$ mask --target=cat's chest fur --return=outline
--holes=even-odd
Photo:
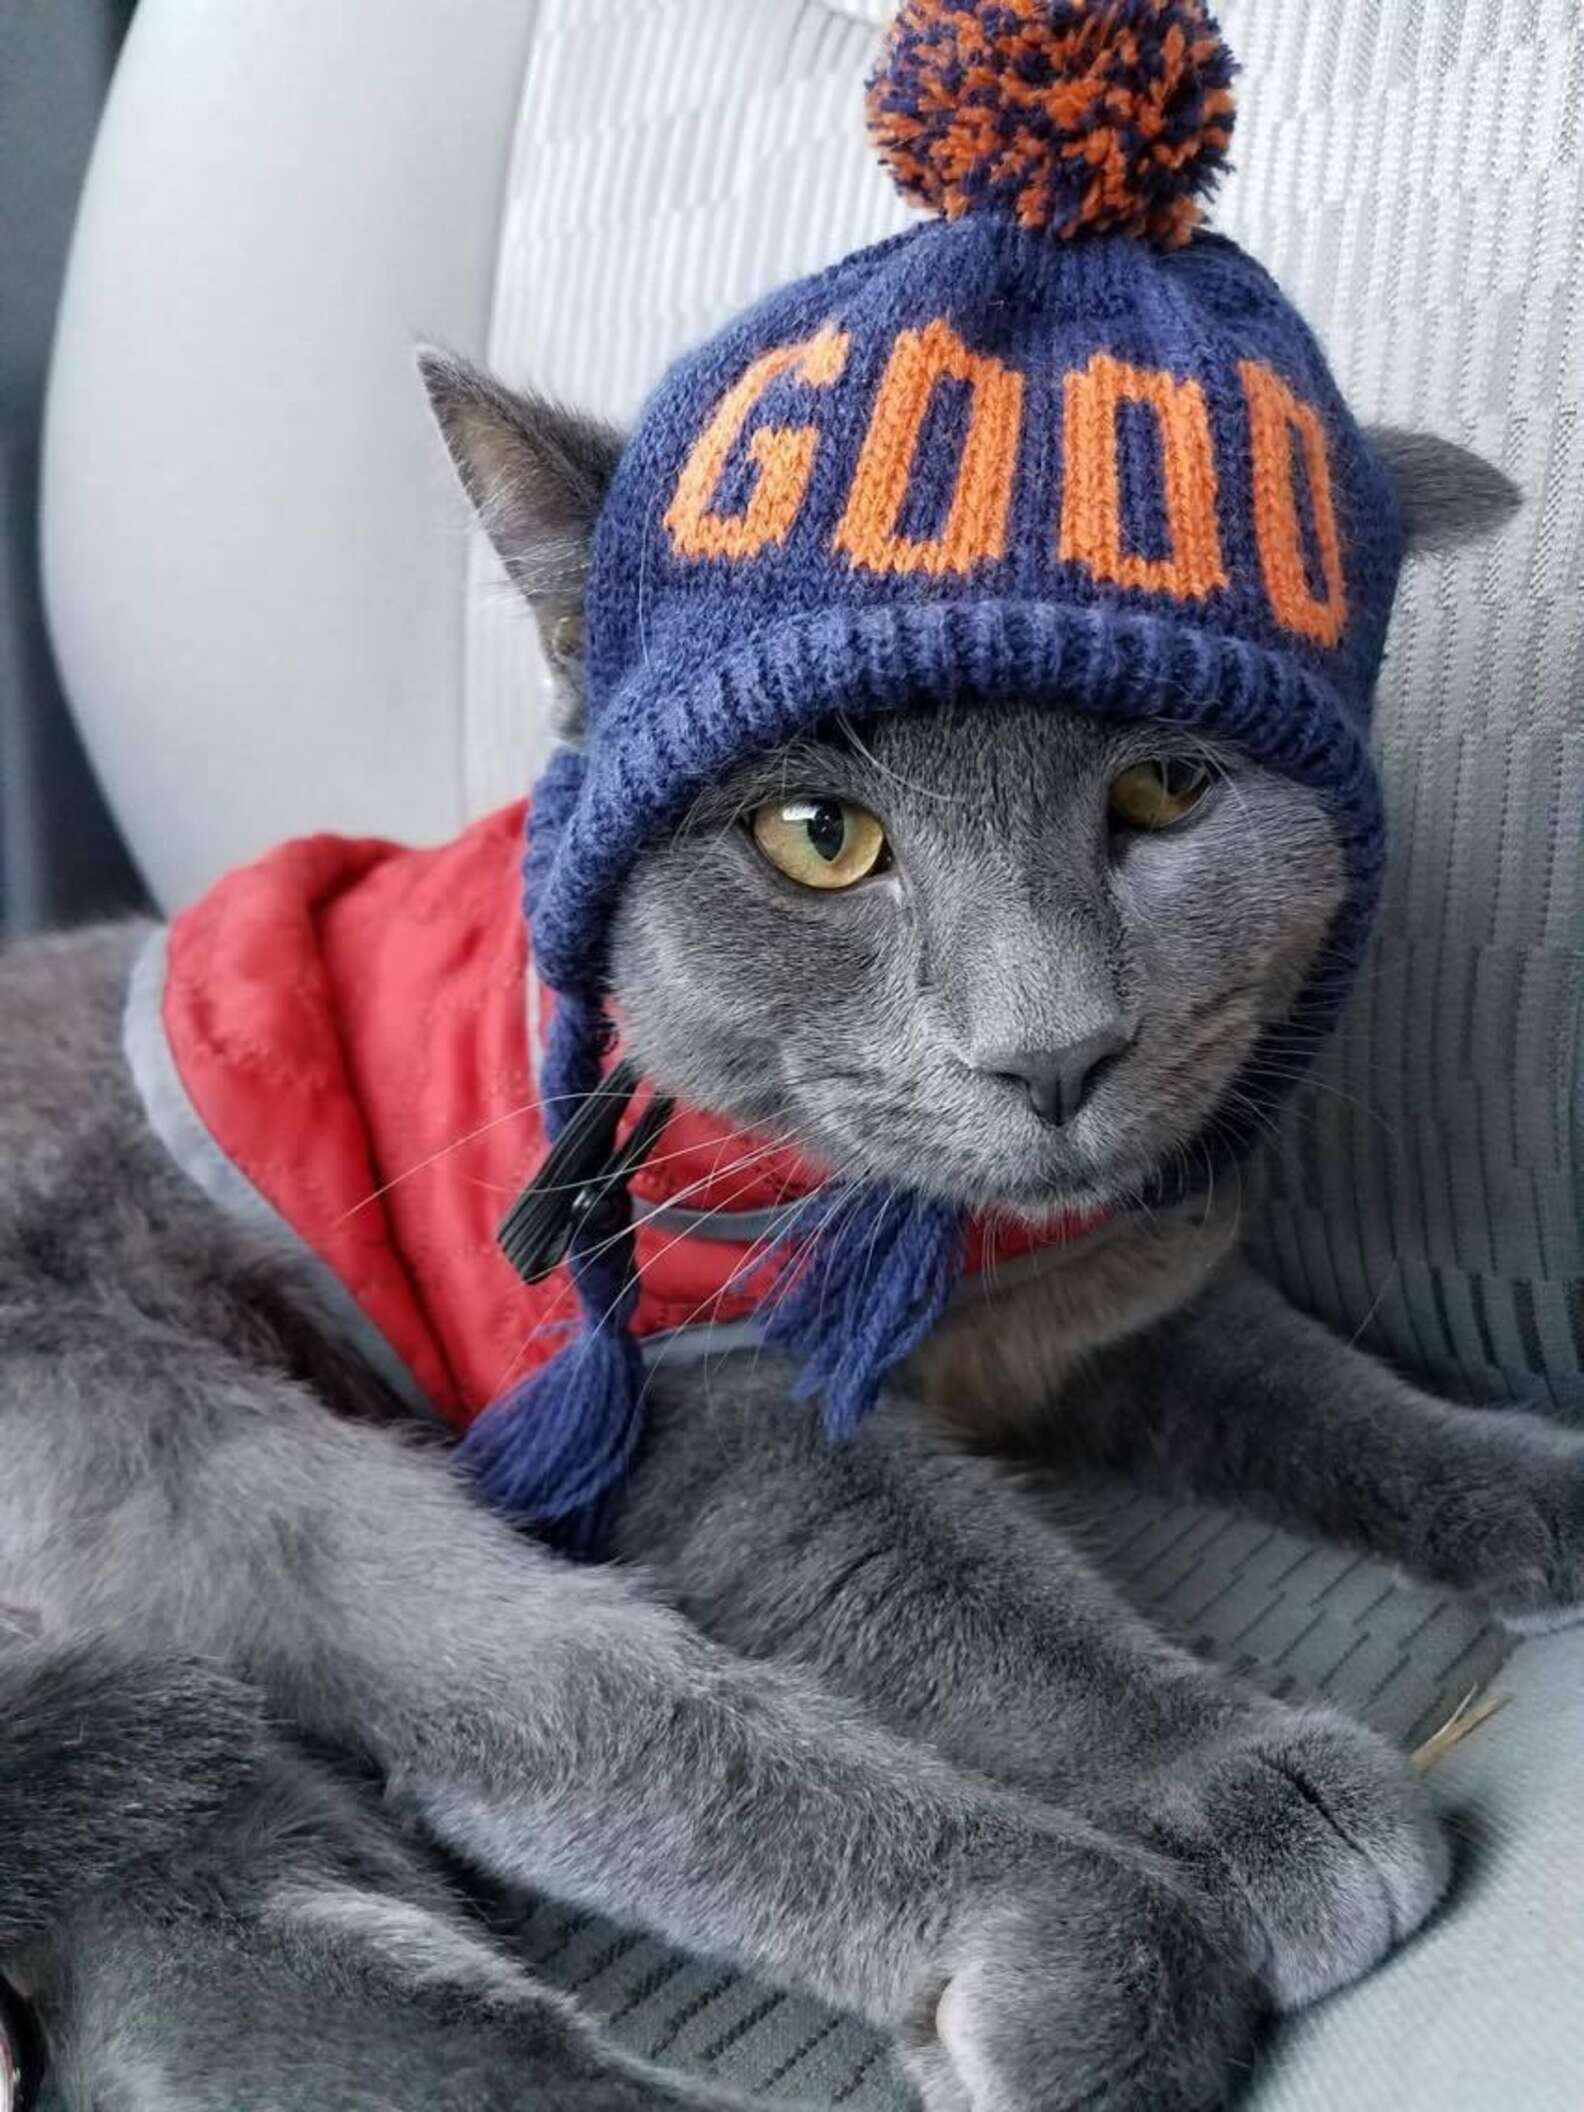
[[[1122,1216],[1071,1247],[1045,1249],[966,1282],[940,1323],[903,1374],[941,1429],[974,1448],[1018,1450],[1032,1420],[1050,1408],[1087,1357],[1177,1310],[1198,1294],[1235,1251],[1240,1215],[1238,1197],[1226,1189],[1167,1214]]]

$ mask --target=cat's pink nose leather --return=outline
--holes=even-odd
[[[1106,1069],[1129,1044],[1129,1037],[1119,1029],[1110,1028],[1058,1049],[990,1051],[975,1067],[1023,1086],[1033,1111],[1041,1120],[1058,1127],[1073,1119]]]

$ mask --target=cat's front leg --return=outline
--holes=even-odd
[[[1447,1848],[1422,1786],[1400,1753],[1339,1713],[1282,1706],[1169,1642],[1133,1612],[1006,1474],[935,1439],[912,1401],[892,1396],[850,1442],[827,1443],[814,1412],[789,1400],[786,1369],[739,1358],[690,1383],[683,1373],[655,1386],[653,1435],[620,1526],[625,1550],[654,1566],[697,1624],[741,1651],[803,1663],[893,1726],[981,1773],[1057,1802],[1167,1851],[1227,1907],[1277,2007],[1296,2007],[1364,1973],[1422,1921],[1439,1898],[1448,1874]]]
[[[1224,2096],[1268,2000],[1257,1971],[1221,1903],[1167,1856],[955,1769],[792,1667],[754,1662],[718,1645],[619,1573],[566,1566],[483,1513],[436,1454],[334,1419],[301,1389],[152,1323],[42,1310],[8,1319],[0,1345],[0,1599],[41,1600],[68,1630],[94,1625],[211,1656],[256,1682],[279,1717],[373,1764],[392,1810],[497,1880],[556,1893],[858,2011],[905,2037],[937,2112],[1028,2112],[1083,2100],[1186,2111]]]
[[[1534,1415],[1506,1409],[1469,1409],[1437,1400],[1292,1308],[1271,1286],[1244,1267],[1222,1277],[1179,1313],[1097,1357],[1028,1425],[1032,1449],[1050,1458],[1080,1455],[1166,1487],[1253,1509],[1279,1523],[1381,1556],[1433,1584],[1473,1595],[1515,1629],[1548,1628],[1584,1617],[1584,1437]]]
[[[367,1786],[345,1782],[255,1719],[247,1772],[221,1779],[198,1823],[109,1882],[78,1889],[34,1921],[29,1943],[6,1946],[6,1966],[27,1989],[46,2052],[28,2047],[60,2112],[429,2112],[756,2112],[748,2097],[633,2060],[608,2043],[569,2001],[526,1974],[456,1897],[421,1849],[400,1838]],[[188,1674],[156,1667],[152,1699],[174,1703],[177,1724],[202,1722],[208,1701]],[[131,1783],[106,1775],[100,1815],[109,1824],[149,1783],[142,1768]],[[51,1785],[39,1784],[33,1807],[48,1814]]]

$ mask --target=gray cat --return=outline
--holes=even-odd
[[[633,1049],[650,1077],[708,1109],[790,1134],[828,1160],[985,1207],[1059,1193],[1117,1210],[1102,1230],[968,1291],[857,1437],[831,1446],[768,1352],[655,1370],[647,1438],[616,1526],[621,1565],[573,1567],[487,1514],[328,1325],[297,1267],[191,1187],[145,1124],[121,1055],[121,1010],[139,932],[106,930],[18,949],[0,962],[0,1420],[0,1596],[38,1631],[0,1650],[33,1726],[0,1764],[0,1945],[47,2027],[58,2103],[126,2108],[524,2107],[621,2112],[742,2102],[620,2055],[487,1936],[438,1869],[436,1847],[495,1886],[541,1888],[864,2014],[894,2035],[930,2112],[1209,2107],[1230,2095],[1265,2022],[1363,1974],[1432,1912],[1448,1880],[1447,1849],[1416,1778],[1396,1752],[1336,1713],[1279,1705],[1151,1632],[1087,1567],[1050,1508],[1069,1460],[1097,1460],[1368,1548],[1523,1625],[1565,1618],[1584,1600],[1584,1445],[1536,1418],[1445,1406],[1293,1312],[1239,1262],[1228,1186],[1165,1217],[1130,1209],[1150,1170],[1183,1149],[1313,965],[1343,883],[1329,823],[1302,789],[1193,740],[1006,701],[970,718],[947,709],[826,731],[733,774],[642,862],[622,899],[612,966]],[[567,736],[577,736],[577,603],[614,442],[436,356],[425,379],[461,473],[562,667]],[[816,896],[791,887],[743,824],[784,809],[788,788],[879,824],[895,862],[860,889]],[[1436,490],[1415,472],[1419,529],[1446,537],[1490,514],[1491,487]],[[29,1759],[87,1720],[64,1771]],[[1181,827],[1139,826],[1140,803],[1170,799]]]

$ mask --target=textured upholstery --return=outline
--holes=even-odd
[[[482,544],[470,545],[405,365],[411,337],[427,332],[590,409],[628,418],[663,365],[758,293],[906,221],[864,145],[856,91],[886,0],[472,0],[464,33],[438,0],[277,0],[254,10],[143,0],[84,208],[58,350],[46,491],[51,612],[68,685],[128,836],[167,901],[284,831],[324,823],[438,837],[524,786],[545,743],[530,630]],[[1573,0],[1223,0],[1216,9],[1245,69],[1239,164],[1216,215],[1306,309],[1357,411],[1473,445],[1517,479],[1528,503],[1493,544],[1411,564],[1390,640],[1378,722],[1396,844],[1382,929],[1347,1023],[1259,1171],[1255,1239],[1298,1299],[1400,1360],[1470,1392],[1584,1401],[1584,1276],[1579,1203],[1584,641],[1584,17]],[[1256,2112],[1571,2112],[1583,2095],[1566,2029],[1580,1982],[1576,1815],[1584,1798],[1584,1637],[1528,1645],[1498,1677],[1515,1702],[1446,1766],[1442,1793],[1470,1819],[1478,1849],[1459,1903],[1390,1970],[1290,2030],[1254,2097]],[[1096,1544],[1125,1587],[1200,1643],[1281,1683],[1320,1687],[1407,1738],[1499,1665],[1502,1646],[1457,1608],[1416,1597],[1376,1570],[1210,1515],[1097,1495]],[[544,1905],[527,1919],[526,1945],[643,2049],[820,2104],[900,2104],[886,2055],[856,2027]]]
[[[1461,1842],[1458,1903],[1382,1971],[1358,1988],[1298,2019],[1278,2042],[1247,2112],[1575,2112],[1584,2099],[1584,2068],[1578,2044],[1578,1996],[1584,1984],[1584,1915],[1580,1915],[1577,1818],[1584,1731],[1584,1654],[1577,1631],[1527,1645],[1501,1682],[1508,1699],[1502,1713],[1443,1762],[1435,1786]]]
[[[1267,1165],[1260,1242],[1299,1301],[1450,1386],[1584,1406],[1584,1216],[1580,1207],[1580,1025],[1584,991],[1584,425],[1584,131],[1584,14],[1569,0],[1441,0],[1410,8],[1331,0],[1294,9],[1230,0],[1220,13],[1246,68],[1240,154],[1250,180],[1230,184],[1223,223],[1262,258],[1322,331],[1342,389],[1366,417],[1434,432],[1476,449],[1512,476],[1528,502],[1497,542],[1411,566],[1398,606],[1379,695],[1378,740],[1395,840],[1384,915],[1346,1027]]]

